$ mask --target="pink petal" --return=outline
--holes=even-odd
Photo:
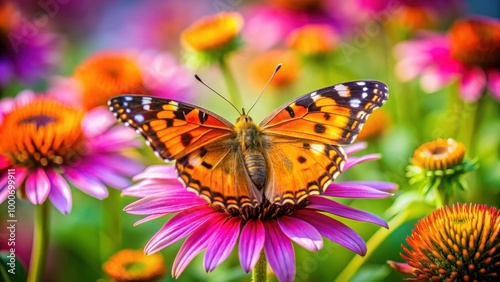
[[[26,194],[28,199],[34,204],[40,204],[44,202],[49,194],[51,188],[51,184],[49,180],[45,171],[41,168],[33,170],[27,177],[26,184]]]
[[[207,221],[196,229],[187,239],[182,246],[177,255],[173,263],[172,270],[172,276],[177,279],[194,257],[200,253],[203,249],[207,247],[209,242],[211,238],[219,228],[220,226],[227,218],[223,213],[219,213],[219,215]]]
[[[264,224],[266,233],[265,238],[264,249],[266,257],[270,265],[280,282],[284,282],[293,281],[295,276],[295,258],[292,244],[290,240],[283,232],[276,221],[272,220],[267,220],[263,222]]]
[[[175,167],[171,165],[152,165],[147,168],[141,173],[132,178],[135,181],[143,179],[153,178],[162,179],[177,179],[178,176]]]
[[[191,233],[203,223],[210,220],[221,213],[216,212],[207,206],[198,206],[179,213],[170,219],[148,242],[145,247],[145,251],[148,255],[156,252],[183,238]]]
[[[79,189],[85,193],[98,199],[105,199],[108,195],[108,191],[106,187],[103,183],[91,176],[73,169],[65,168],[63,174],[75,187]]]
[[[240,238],[239,249],[239,257],[243,270],[248,273],[251,269],[252,270],[259,259],[262,249],[264,245],[265,237],[265,231],[263,223],[259,220],[249,220],[245,225],[242,230]]]
[[[372,223],[383,227],[388,228],[387,223],[381,218],[377,216],[367,212],[358,210],[353,208],[336,202],[319,196],[311,196],[310,198],[311,204],[306,207],[309,209],[314,209],[325,212],[342,217],[347,218],[354,220]]]
[[[365,186],[376,189],[377,190],[387,192],[393,192],[397,190],[398,189],[398,185],[396,183],[380,181],[344,181],[346,182],[339,183],[337,184],[344,185],[356,185]]]
[[[347,226],[334,219],[319,213],[309,210],[302,209],[304,210],[298,210],[294,212],[293,216],[301,219],[307,222],[316,228],[320,233],[322,235],[332,241],[360,255],[364,256],[367,250],[366,245],[362,238],[357,233]]]
[[[101,165],[109,167],[121,174],[129,176],[132,176],[142,171],[145,168],[136,160],[122,155],[116,154],[100,154],[92,156],[92,161]]]
[[[473,102],[478,100],[481,96],[485,87],[486,83],[486,76],[483,70],[479,68],[473,68],[468,70],[464,73],[461,81],[460,82],[460,94],[463,100],[467,102]]]
[[[116,123],[116,120],[109,110],[105,107],[97,107],[89,111],[88,111],[82,121],[82,128],[86,135],[87,136],[92,138],[93,137],[98,136],[106,132],[112,125]]]
[[[361,157],[356,157],[350,156],[347,158],[346,163],[344,167],[344,171],[345,171],[358,164],[369,161],[381,159],[381,155],[379,154],[369,154]]]
[[[374,188],[360,184],[349,182],[344,183],[331,183],[322,195],[327,196],[345,198],[386,198],[392,196],[391,193],[384,192]]]
[[[350,155],[362,150],[366,148],[367,147],[367,143],[365,142],[358,142],[351,145],[344,147],[343,148],[346,155]]]
[[[198,197],[192,193],[182,195],[178,195],[175,197],[169,197],[169,192],[165,193],[160,193],[149,196],[138,200],[128,205],[124,209],[127,213],[139,215],[164,214],[168,214],[180,211],[201,205],[205,205],[208,203],[206,201]]]
[[[72,204],[72,195],[71,190],[68,184],[64,178],[52,169],[47,170],[47,175],[51,183],[51,189],[49,195],[49,197],[52,203],[60,212],[64,214],[68,214],[71,210]]]
[[[104,166],[105,165],[95,163],[86,169],[85,172],[109,186],[118,189],[122,189],[130,185],[130,180],[125,177],[119,174],[110,167]]]
[[[423,90],[428,93],[436,92],[438,90],[449,84],[453,80],[458,77],[459,73],[452,71],[448,71],[441,68],[437,66],[433,66],[426,69],[422,74],[420,83]],[[443,67],[443,64],[438,65]]]
[[[121,126],[117,126],[110,129],[105,133],[95,138],[92,143],[98,151],[116,152],[128,148],[135,147],[139,147],[141,143],[137,138],[137,134],[130,128]]]
[[[214,232],[214,236],[210,239],[204,259],[204,266],[207,272],[211,272],[230,255],[237,241],[240,229],[241,219],[234,217],[228,220],[222,224],[218,230]]]
[[[488,87],[494,97],[498,100],[500,100],[500,71],[496,70],[490,70],[488,73]]]
[[[190,191],[186,190],[182,184],[176,179],[169,180],[159,179],[146,179],[131,186],[123,190],[122,191],[122,195],[131,196],[141,198],[160,193],[170,193],[170,196],[166,197],[174,197],[178,195],[184,194],[189,195],[187,194],[197,195]]]
[[[306,222],[296,218],[288,216],[285,216],[278,218],[278,223],[281,229],[286,236],[301,246],[310,251],[314,252],[320,250],[323,246],[323,241],[320,233],[312,226]]]

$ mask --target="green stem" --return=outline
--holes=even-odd
[[[357,273],[359,269],[362,265],[374,252],[381,243],[400,226],[406,221],[407,217],[407,212],[404,212],[397,215],[392,219],[388,223],[390,229],[381,228],[374,233],[370,239],[366,243],[368,251],[364,257],[356,255],[351,260],[343,269],[341,273],[337,277],[334,282],[341,282],[350,281],[353,275]]]
[[[48,244],[49,234],[49,201],[47,200],[40,205],[36,205],[35,210],[34,234],[33,238],[33,242],[30,265],[29,270],[27,281],[30,282],[38,282],[43,280],[43,274],[45,266],[46,258],[46,253]]]
[[[267,277],[267,259],[266,259],[264,251],[262,251],[259,259],[257,263],[252,271],[252,281],[255,282],[265,282]]]
[[[105,261],[113,254],[120,250],[122,238],[121,237],[121,218],[120,195],[120,191],[113,189],[109,189],[109,196],[102,201],[102,212],[103,218],[101,224],[102,224],[99,235],[100,237],[100,252],[101,262]]]
[[[243,106],[235,79],[230,70],[224,58],[223,58],[219,61],[219,65],[226,83],[228,89],[230,101],[234,104],[237,108]]]

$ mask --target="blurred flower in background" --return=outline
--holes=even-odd
[[[105,184],[120,189],[129,185],[128,177],[140,171],[142,167],[137,161],[124,153],[138,146],[134,132],[121,126],[114,126],[115,120],[105,108],[98,108],[87,113],[80,109],[66,105],[50,97],[27,92],[16,99],[6,98],[0,102],[0,134],[2,138],[0,142],[0,202],[4,202],[8,195],[7,182],[7,170],[15,169],[16,185],[18,195],[36,205],[42,204],[48,198],[61,213],[66,214],[72,210],[72,195],[68,181],[84,192],[98,199],[106,198],[108,194]]]
[[[105,51],[97,52],[90,56],[75,69],[73,76],[69,78],[59,77],[52,80],[51,92],[59,99],[63,100],[70,104],[79,105],[83,104],[86,109],[91,109],[98,106],[105,106],[111,97],[123,94],[149,95],[167,98],[181,97],[185,100],[189,101],[191,93],[190,88],[194,80],[185,69],[177,63],[173,56],[165,52],[160,52],[149,48],[140,53],[132,51]]]
[[[47,78],[60,60],[60,53],[58,53],[61,41],[56,34],[51,32],[47,24],[42,21],[36,21],[30,18],[25,17],[13,3],[9,1],[0,1],[0,86],[10,83],[16,80],[26,84],[33,84],[39,82],[42,78]]]
[[[300,73],[300,63],[298,57],[293,51],[284,49],[275,49],[263,52],[255,57],[250,63],[249,68],[249,74],[251,79],[257,87],[259,89],[268,82],[274,71],[277,65],[281,63],[283,66],[276,74],[268,86],[277,88],[289,86],[298,80]]]
[[[457,79],[461,87],[459,93],[463,100],[471,102],[478,100],[484,92],[489,91],[496,99],[500,99],[500,20],[496,19],[475,17],[456,21],[447,35],[435,34],[426,34],[423,38],[401,43],[395,46],[395,54],[399,61],[395,69],[396,75],[403,81],[408,81],[420,76],[423,90],[429,92],[434,92]]]
[[[151,282],[160,280],[165,274],[164,260],[162,255],[158,253],[149,255],[144,254],[141,250],[124,249],[115,254],[106,261],[103,266],[103,269],[108,276],[115,282]]]
[[[148,216],[141,220],[137,224],[152,220],[168,214],[177,213],[154,235],[144,249],[147,254],[155,253],[189,235],[183,244],[173,263],[172,276],[178,278],[193,258],[205,249],[204,267],[207,272],[212,271],[230,255],[239,237],[239,260],[244,271],[248,272],[254,268],[263,249],[271,267],[280,281],[293,281],[295,274],[295,257],[291,240],[310,251],[319,251],[323,245],[323,236],[361,255],[366,253],[365,243],[356,232],[342,223],[320,212],[360,221],[373,223],[387,228],[386,224],[381,218],[366,212],[352,208],[331,200],[331,197],[350,198],[383,198],[391,196],[388,192],[396,189],[396,185],[391,183],[372,181],[332,183],[323,195],[315,195],[297,204],[277,205],[266,202],[255,208],[247,207],[243,209],[227,209],[207,203],[207,201],[184,188],[177,179],[177,173],[173,166],[160,165],[150,167],[133,179],[142,181],[123,191],[123,195],[127,195],[142,198],[124,208],[127,213]],[[346,171],[359,163],[379,159],[378,153],[359,157],[349,156],[345,166]],[[346,148],[346,153],[350,155],[366,146],[360,143]]]
[[[409,247],[402,246],[405,253],[400,256],[407,261],[408,265],[390,262],[398,271],[415,276],[409,281],[496,281],[500,275],[500,210],[486,205],[466,204],[456,204],[451,207],[447,206],[439,209],[417,222],[411,234],[406,240]]]
[[[312,24],[308,25],[305,25],[292,31],[288,36],[286,40],[288,46],[302,55],[307,56],[319,56],[327,54],[335,50],[339,42],[338,36],[333,28],[328,25],[321,25]]]
[[[244,31],[244,35],[245,41],[252,42],[251,46],[259,50],[268,49],[280,45],[293,30],[309,24],[327,25],[336,33],[342,33],[348,29],[351,21],[340,12],[339,7],[341,1],[312,0],[304,1],[292,1],[270,0],[263,3],[259,3],[248,7],[245,14],[247,19],[247,25]]]
[[[230,53],[238,49],[241,45],[240,33],[243,27],[243,18],[239,13],[229,12],[222,12],[214,15],[202,18],[194,23],[182,32],[181,37],[181,43],[186,51],[186,59],[188,64],[196,66],[202,64],[218,63]]]
[[[448,139],[439,139],[429,142],[423,144],[415,150],[411,163],[407,168],[407,175],[410,179],[410,184],[421,183],[421,194],[426,195],[432,190],[435,194],[436,199],[440,205],[449,203],[454,197],[456,188],[464,191],[467,187],[467,183],[460,177],[464,174],[478,168],[477,159],[469,160],[464,160],[465,150],[465,145],[450,138]]]

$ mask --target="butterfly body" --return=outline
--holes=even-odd
[[[188,190],[193,191],[211,203],[226,208],[241,208],[247,206],[256,206],[266,201],[278,205],[299,203],[311,195],[321,194],[343,169],[346,157],[341,145],[351,144],[371,112],[384,104],[388,97],[387,87],[379,81],[353,81],[324,88],[304,95],[282,106],[258,124],[254,123],[251,117],[244,113],[233,124],[214,113],[196,106],[172,100],[166,100],[152,97],[127,95],[112,98],[109,102],[110,109],[119,120],[130,126],[145,137],[149,145],[154,149],[158,156],[168,161],[174,160],[179,177]]]

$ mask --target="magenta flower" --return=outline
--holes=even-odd
[[[500,21],[495,19],[478,18],[457,21],[453,26],[448,34],[426,34],[424,38],[398,44],[395,48],[395,54],[399,61],[396,66],[396,75],[403,81],[408,81],[420,76],[422,88],[427,92],[434,92],[454,81],[458,80],[460,88],[459,93],[464,101],[477,101],[485,91],[489,91],[496,99],[500,99]]]
[[[11,1],[3,1],[0,4],[0,36],[2,39],[0,42],[0,85],[5,85],[15,80],[25,83],[34,83],[46,77],[50,70],[56,66],[60,58],[57,51],[59,40],[56,35],[43,26],[37,25],[38,23],[31,21],[25,16],[21,14]]]
[[[347,30],[351,22],[343,13],[339,13],[339,4],[334,1],[315,0],[309,1],[288,1],[274,0],[269,3],[250,6],[245,14],[245,27],[243,35],[251,44],[259,49],[269,49],[283,42],[292,31],[308,24],[318,24],[331,26],[334,31],[341,33]],[[254,39],[259,37],[259,41]]]
[[[387,192],[396,189],[395,184],[383,182],[362,182],[356,181],[331,184],[322,196],[310,196],[308,200],[296,205],[282,206],[267,203],[260,206],[250,213],[243,213],[225,210],[218,206],[212,206],[192,192],[186,190],[177,179],[177,174],[173,166],[157,165],[148,168],[133,179],[142,181],[124,190],[122,194],[142,198],[124,208],[127,213],[147,216],[136,223],[138,224],[177,212],[150,240],[145,247],[145,253],[152,254],[188,236],[173,263],[172,276],[178,278],[193,258],[205,249],[204,266],[207,272],[212,271],[229,256],[239,239],[239,260],[244,271],[248,272],[254,268],[263,249],[271,267],[280,281],[293,281],[295,274],[295,259],[292,241],[311,251],[319,251],[323,246],[322,236],[339,244],[361,255],[366,254],[366,245],[360,236],[349,227],[324,213],[379,225],[387,228],[385,221],[375,215],[346,206],[332,200],[332,197],[351,198],[384,198],[392,195]],[[345,170],[359,163],[380,158],[377,153],[360,157],[349,157],[346,163]],[[346,153],[350,154],[364,148],[365,144],[357,144],[346,148]]]
[[[5,99],[0,102],[0,179],[0,203],[15,193],[36,205],[44,203],[48,198],[59,211],[65,214],[70,212],[72,205],[72,197],[69,182],[85,193],[99,199],[107,198],[108,193],[106,185],[120,189],[126,187],[130,184],[128,177],[138,173],[143,167],[126,153],[138,145],[134,132],[120,126],[114,126],[114,119],[105,108],[97,108],[87,113],[62,103],[48,96],[36,95],[29,93],[22,93],[15,99]],[[9,175],[14,175],[16,185],[9,185]]]

